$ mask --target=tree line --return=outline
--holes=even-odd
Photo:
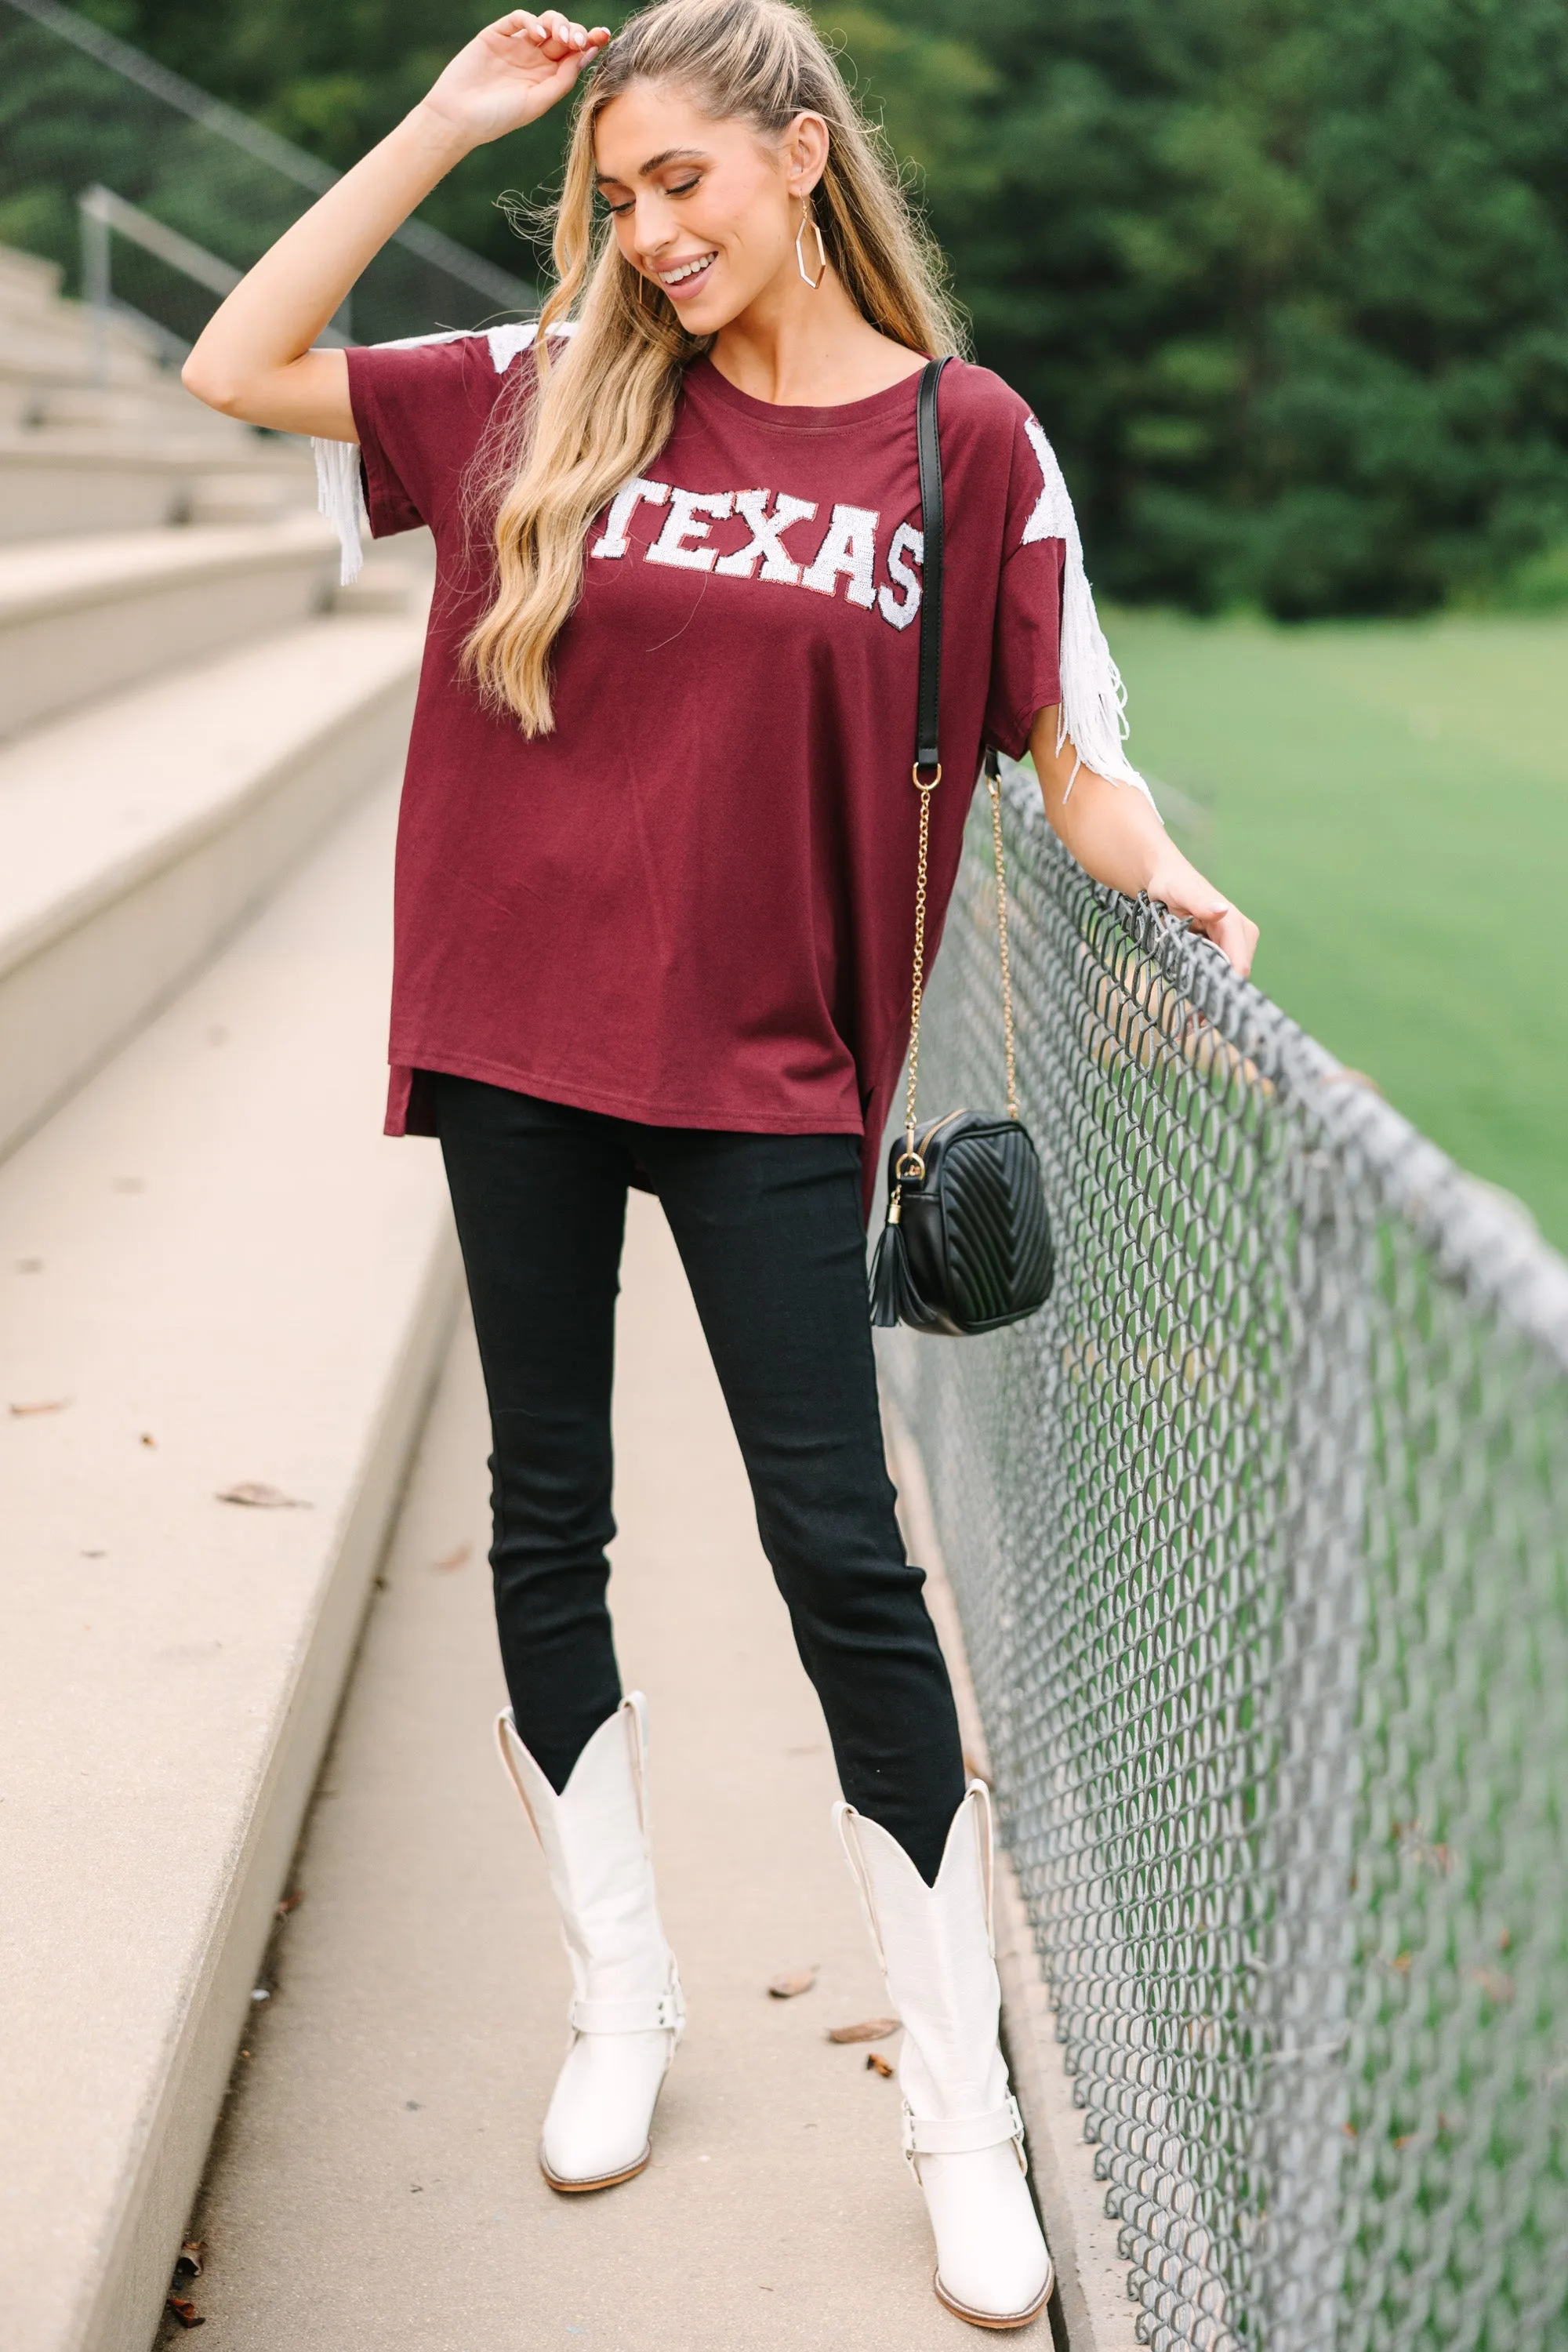
[[[976,353],[1032,401],[1062,455],[1106,590],[1205,612],[1251,604],[1284,617],[1416,611],[1527,581],[1568,537],[1568,16],[1564,0],[994,0],[982,12],[969,0],[827,0],[816,12],[914,184],[971,318]],[[207,0],[87,0],[86,14],[336,165],[347,165],[418,97],[479,16],[452,0],[258,0],[216,15]],[[499,176],[525,195],[547,193],[558,165],[563,121],[552,119],[468,160],[425,208],[434,223],[514,270],[525,260],[496,198]]]

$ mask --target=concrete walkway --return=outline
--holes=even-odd
[[[749,1492],[673,1244],[656,1202],[633,1195],[619,1329],[615,1601],[623,1676],[652,1699],[655,1833],[667,1923],[688,1990],[691,2024],[660,2105],[653,2167],[633,2184],[598,2197],[562,2200],[544,2188],[534,2161],[535,2135],[563,2046],[568,1978],[538,1852],[492,1752],[491,1717],[502,1696],[488,1600],[485,1412],[471,1332],[465,1321],[444,1376],[296,1874],[302,1901],[281,1926],[194,2228],[206,2242],[205,2270],[186,2292],[208,2322],[207,2352],[916,2352],[980,2341],[934,2302],[924,2209],[900,2155],[897,2086],[868,2069],[865,2047],[831,2045],[826,2029],[878,2015],[887,2004],[827,1814],[837,1787],[824,1728],[757,1541]],[[769,1979],[810,1963],[821,1975],[802,1998],[770,2000]]]

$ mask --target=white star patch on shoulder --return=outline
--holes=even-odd
[[[1053,448],[1038,421],[1031,415],[1025,419],[1025,429],[1038,462],[1043,484],[1036,504],[1025,526],[1020,544],[1028,544],[1050,538],[1060,538],[1071,545],[1078,536],[1074,511],[1062,471]]]

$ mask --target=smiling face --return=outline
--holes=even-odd
[[[636,83],[605,106],[595,125],[595,175],[625,259],[668,294],[683,326],[694,336],[711,336],[770,293],[784,294],[792,283],[806,293],[796,265],[795,238],[803,218],[802,198],[816,186],[826,159],[828,134],[820,116],[802,114],[775,140],[739,119],[714,120],[701,111],[688,95],[665,84]],[[816,248],[807,233],[808,262],[816,276]]]

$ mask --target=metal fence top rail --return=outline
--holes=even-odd
[[[342,175],[270,130],[216,98],[55,0],[6,0],[6,5],[311,193],[319,196]],[[535,289],[426,224],[411,219],[393,233],[395,241],[508,310],[529,310],[536,306]]]

